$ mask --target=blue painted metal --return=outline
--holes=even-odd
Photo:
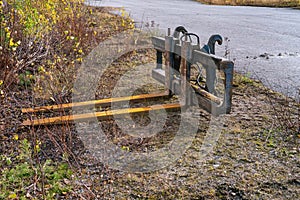
[[[212,35],[209,39],[208,43],[207,44],[203,46],[201,50],[209,54],[215,54],[215,44],[218,43],[220,45],[222,45],[223,40],[221,36],[219,35]]]
[[[222,44],[223,40],[221,36],[219,35],[212,35],[209,39],[207,44],[202,47],[201,50],[209,54],[215,54],[215,45],[217,42],[220,46]],[[216,75],[216,69],[212,68],[207,68],[206,71],[206,77],[208,81],[206,84],[206,85],[205,89],[211,93],[216,94],[215,88],[213,83],[215,82],[217,78]]]

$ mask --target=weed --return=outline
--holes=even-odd
[[[229,47],[230,39],[227,37],[223,38],[225,39],[225,50],[224,57],[230,59],[230,51],[231,51]]]
[[[27,87],[29,87],[34,83],[35,79],[34,75],[29,71],[25,71],[25,73],[23,73],[19,74],[19,85]]]
[[[65,179],[69,179],[73,173],[69,168],[68,164],[64,163],[56,163],[48,159],[43,164],[37,163],[33,157],[34,153],[34,149],[38,151],[37,143],[32,147],[28,140],[24,139],[25,140],[17,141],[19,144],[19,149],[18,154],[14,155],[1,155],[0,163],[0,167],[3,169],[0,175],[1,188],[0,189],[0,199],[26,199],[32,197],[33,195],[41,197],[44,199],[53,199],[57,194],[61,195],[65,194],[71,190],[71,187],[65,183]]]
[[[254,80],[250,78],[250,73],[249,72],[241,76],[240,77],[240,83],[247,85],[253,85],[255,81]]]

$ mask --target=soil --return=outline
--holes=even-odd
[[[197,110],[201,116],[201,122],[196,136],[191,146],[182,157],[171,165],[161,170],[149,173],[128,173],[120,171],[111,171],[107,174],[100,166],[87,167],[85,171],[88,175],[80,175],[82,183],[88,186],[94,195],[100,199],[118,198],[123,199],[300,199],[300,176],[299,137],[296,129],[291,127],[287,130],[284,123],[294,123],[294,128],[299,125],[297,121],[290,121],[281,114],[291,109],[297,110],[297,104],[292,105],[290,100],[279,94],[269,90],[258,81],[252,80],[235,73],[232,113],[221,117],[225,119],[224,129],[213,150],[203,160],[199,159],[200,150],[211,116],[203,110]],[[177,123],[176,113],[172,113],[173,128],[162,135],[156,136],[157,140],[133,141],[117,129],[112,129],[113,121],[107,122],[106,126],[108,134],[121,146],[128,146],[135,151],[143,148],[140,146],[159,146],[163,143],[167,143],[169,137],[173,138],[172,133]],[[132,54],[129,58],[125,58],[125,62],[135,58]],[[90,157],[85,153],[85,159]],[[137,56],[138,61],[142,59]],[[289,102],[289,107],[285,106]],[[289,114],[291,119],[293,114]]]
[[[234,78],[233,100],[232,113],[220,117],[225,121],[221,135],[213,149],[204,159],[200,159],[201,147],[211,119],[211,115],[200,108],[196,111],[201,117],[201,121],[192,144],[182,156],[172,164],[160,170],[146,173],[133,173],[115,170],[96,160],[78,137],[75,126],[71,124],[36,128],[22,127],[21,122],[29,116],[21,114],[21,108],[31,106],[33,101],[31,89],[16,89],[1,97],[0,140],[1,144],[0,149],[1,154],[14,152],[16,148],[13,138],[14,134],[19,134],[19,138],[27,138],[38,137],[43,144],[39,159],[44,160],[48,158],[60,161],[65,153],[69,153],[69,162],[75,173],[74,179],[70,180],[73,187],[71,192],[60,198],[65,199],[300,199],[300,170],[299,105],[292,99],[287,98],[266,88],[260,82],[235,73]],[[162,134],[157,135],[152,139],[142,139],[129,137],[118,128],[113,120],[104,122],[101,126],[110,140],[121,147],[126,147],[133,151],[145,151],[146,148],[153,151],[167,144],[174,136],[174,130],[177,130],[179,112],[170,112],[167,127]],[[155,52],[149,50],[145,51],[130,53],[117,60],[108,75],[100,80],[97,98],[102,98],[110,95],[116,80],[125,72],[135,66],[153,61]],[[147,119],[142,116],[136,116],[139,124],[147,124]],[[43,100],[42,104],[54,104],[49,100]],[[136,93],[144,93],[149,92],[147,88]],[[72,98],[67,96],[64,102]]]

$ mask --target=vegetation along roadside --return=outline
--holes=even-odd
[[[195,0],[197,1],[206,4],[219,5],[223,5],[242,6],[253,6],[272,7],[285,7],[300,8],[300,1],[298,0]]]
[[[199,161],[200,148],[209,123],[210,115],[204,111],[198,110],[203,119],[198,128],[198,132],[192,145],[183,156],[172,165],[155,172],[140,174],[118,171],[96,161],[77,136],[75,127],[71,124],[56,125],[44,127],[22,127],[22,121],[30,116],[21,113],[21,108],[71,102],[72,87],[76,73],[84,58],[100,42],[119,32],[134,28],[134,23],[123,10],[119,10],[122,16],[111,14],[109,8],[95,8],[84,5],[82,0],[43,0],[39,1],[27,0],[21,1],[8,0],[0,2],[0,146],[0,199],[275,199],[300,199],[299,118],[299,102],[269,90],[258,81],[253,80],[246,76],[235,74],[233,101],[233,112],[225,117],[227,121],[221,136],[214,149],[203,162]],[[133,140],[121,132],[112,120],[102,123],[103,130],[112,141],[127,151],[136,151],[159,148],[173,138],[171,133],[178,117],[174,112],[166,133],[157,135],[152,139]],[[154,62],[155,54],[154,50],[139,50],[124,55],[114,63],[111,71],[100,80],[97,97],[101,98],[111,93],[115,81],[127,71],[141,64]],[[144,88],[143,94],[152,88]],[[67,112],[62,110],[61,115]]]

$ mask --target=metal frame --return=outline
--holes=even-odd
[[[184,105],[188,106],[192,104],[188,92],[187,87],[192,87],[197,94],[199,105],[204,109],[214,115],[217,115],[230,113],[232,105],[232,89],[233,81],[234,63],[226,58],[219,57],[214,55],[215,51],[215,43],[222,44],[222,37],[219,35],[212,35],[207,44],[200,48],[200,41],[198,36],[198,44],[194,45],[188,40],[188,36],[197,34],[189,33],[183,33],[182,37],[178,38],[179,33],[170,36],[170,29],[168,29],[168,34],[164,37],[152,37],[152,42],[157,52],[157,67],[152,72],[152,76],[158,81],[165,84],[166,88],[169,88],[171,94],[179,94],[184,95],[185,98],[183,102]],[[190,72],[191,64],[200,63],[206,70],[206,87],[204,89],[190,82]],[[223,72],[225,78],[224,85],[225,91],[224,95],[221,99],[215,95],[215,83],[217,70]],[[175,57],[176,55],[181,57],[180,68],[180,80],[174,78],[174,64],[176,61]],[[165,54],[165,70],[162,69],[163,58],[161,59],[163,54]],[[190,83],[190,85],[186,84]]]

